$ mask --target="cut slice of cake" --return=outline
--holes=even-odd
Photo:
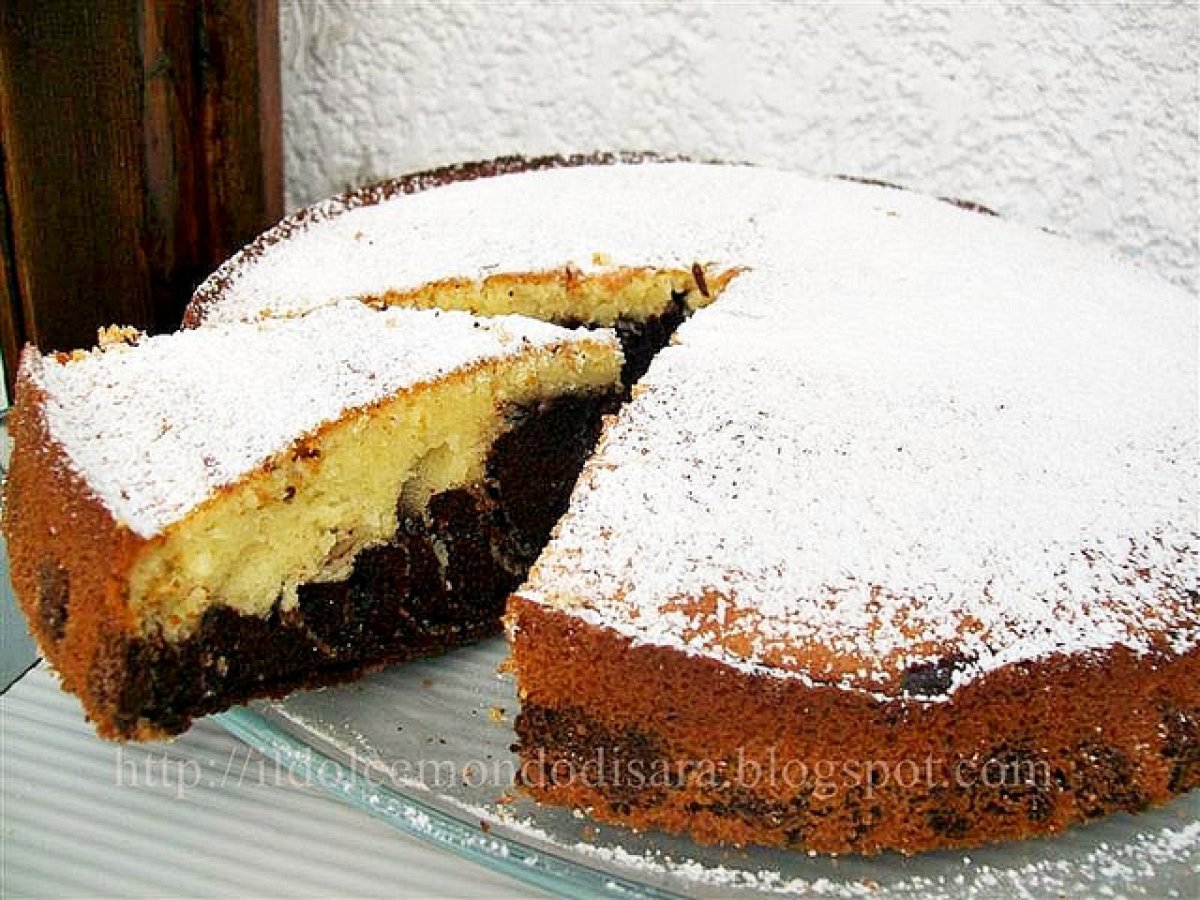
[[[146,739],[178,733],[196,716],[252,698],[335,681],[384,663],[440,650],[496,631],[504,598],[517,586],[561,511],[601,420],[621,394],[622,353],[610,332],[574,332],[528,319],[393,309],[380,312],[352,301],[293,317],[146,338],[117,330],[94,352],[23,356],[11,427],[14,445],[5,516],[15,589],[45,654],[106,737]]]

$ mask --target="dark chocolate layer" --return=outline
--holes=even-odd
[[[642,322],[617,321],[615,329],[626,359],[622,370],[622,382],[629,387],[637,382],[647,371],[655,355],[668,344],[676,329],[690,315],[685,300],[687,294],[673,294],[671,306],[658,316],[651,317]]]
[[[348,581],[302,585],[294,609],[275,607],[267,617],[248,616],[218,605],[209,609],[191,637],[174,643],[160,637],[128,641],[104,654],[104,683],[114,685],[118,696],[110,697],[121,732],[132,736],[140,719],[172,734],[186,729],[193,718],[257,697],[279,696],[295,689],[338,682],[385,664],[438,653],[498,632],[506,597],[520,584],[565,508],[577,477],[599,434],[602,415],[613,410],[620,399],[612,393],[566,396],[509,411],[512,428],[493,445],[483,484],[434,495],[420,516],[402,515],[396,540],[360,553]]]
[[[613,328],[622,348],[625,359],[621,375],[622,383],[628,388],[637,382],[647,371],[655,355],[668,344],[675,331],[691,313],[686,301],[687,293],[673,293],[670,304],[659,314],[640,321],[624,319],[618,319]],[[561,319],[554,323],[569,328],[592,327],[577,320]]]

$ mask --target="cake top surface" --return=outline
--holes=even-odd
[[[139,338],[135,348],[119,341],[87,353],[41,355],[28,350],[22,360],[22,376],[43,393],[41,409],[50,435],[72,467],[117,520],[142,537],[153,537],[207,499],[214,490],[233,483],[350,409],[364,407],[455,370],[541,348],[584,342],[616,343],[608,333],[575,332],[519,316],[482,319],[464,313],[394,309],[377,311],[355,301],[322,307],[306,315]]]
[[[409,194],[393,192],[390,184],[323,201],[286,220],[219,269],[198,291],[189,312],[206,324],[237,321],[307,309],[336,299],[378,297],[450,278],[482,279],[498,273],[558,271],[569,265],[582,272],[604,271],[613,265],[688,268],[692,263],[752,258],[759,215],[769,197],[763,171],[749,167],[663,164],[562,167],[451,183]],[[752,191],[752,202],[737,199],[744,189]],[[723,173],[721,178],[705,177],[712,169]]]
[[[1186,649],[1200,642],[1196,304],[1194,298],[1098,251],[911,193],[753,168],[673,163],[584,167],[506,175],[401,197],[368,193],[318,206],[221,271],[201,306],[208,323],[410,288],[426,281],[563,267],[730,265],[745,267],[714,305],[695,314],[656,360],[585,470],[568,512],[522,593],[643,641],[713,657],[734,666],[888,695],[904,690],[936,698],[1003,663],[1120,645],[1142,652]]]

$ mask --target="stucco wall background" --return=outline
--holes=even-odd
[[[1106,244],[1183,285],[1200,287],[1200,102],[1198,76],[1200,13],[1195,3],[982,5],[884,2],[844,4],[654,3],[311,2],[284,0],[281,6],[288,205],[294,207],[357,184],[420,168],[505,154],[637,149],[767,163],[814,173],[865,173],[929,192],[975,199],[1012,218]]]

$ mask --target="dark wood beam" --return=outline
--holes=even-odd
[[[4,256],[0,317],[0,335],[10,387],[18,347],[29,341],[46,350],[91,346],[98,326],[120,322],[155,332],[176,328],[191,291],[216,265],[281,215],[283,198],[277,5],[275,1],[92,0],[88,2],[46,3],[42,0],[5,0],[0,5],[0,155],[0,243]]]

